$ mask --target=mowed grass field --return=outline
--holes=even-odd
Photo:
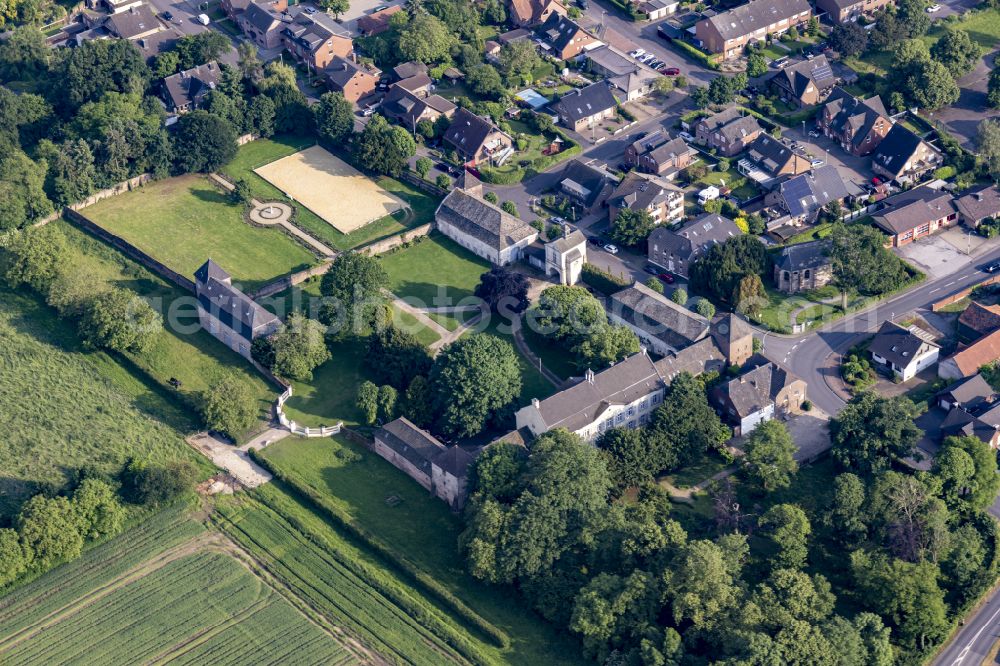
[[[442,502],[432,497],[414,481],[375,454],[342,438],[322,439],[288,438],[264,449],[262,454],[275,467],[297,478],[329,499],[340,512],[417,565],[488,621],[512,637],[512,647],[506,650],[480,640],[480,649],[498,663],[525,664],[571,664],[581,662],[579,651],[572,641],[560,635],[507,591],[483,585],[466,574],[457,544],[462,522]],[[391,496],[400,501],[386,502]]]
[[[282,191],[254,172],[256,168],[291,155],[315,144],[312,138],[284,135],[266,139],[259,139],[245,144],[239,148],[236,158],[219,171],[232,180],[244,179],[249,183],[254,196],[261,200],[287,201],[296,207],[295,223],[320,240],[340,250],[349,250],[402,232],[408,229],[431,221],[440,199],[392,178],[383,176],[372,179],[380,188],[404,201],[410,206],[412,213],[401,211],[388,215],[346,234],[340,232],[312,211],[288,199]],[[347,156],[337,155],[342,159]]]
[[[106,353],[81,351],[76,335],[45,306],[31,296],[0,288],[0,408],[4,430],[0,445],[0,516],[11,514],[43,484],[64,484],[67,472],[89,463],[111,472],[132,455],[156,462],[183,459],[209,466],[184,441],[177,427],[192,426],[185,414],[163,396],[158,388],[131,374]]]
[[[175,508],[85,554],[83,558],[55,570],[0,601],[0,659],[6,663],[55,665],[107,663],[122,664],[155,663],[233,665],[272,663],[319,664],[355,664],[358,659],[329,634],[307,618],[232,555],[232,547]]]
[[[126,240],[177,272],[188,277],[210,257],[232,275],[234,281],[247,289],[259,287],[282,275],[314,265],[317,260],[311,252],[278,229],[253,227],[243,220],[241,206],[231,203],[227,196],[202,176],[190,175],[153,182],[129,193],[105,200],[80,211],[94,222]]]
[[[417,306],[428,307],[459,305],[462,299],[473,299],[475,288],[482,274],[490,270],[490,263],[475,255],[443,235],[434,234],[414,243],[408,248],[396,250],[380,257],[382,264],[389,276],[389,289],[399,297]],[[450,302],[438,303],[434,301],[442,287]]]

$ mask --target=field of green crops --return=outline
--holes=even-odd
[[[256,663],[343,664],[358,661],[338,641],[308,620],[298,610],[228,553],[214,551],[191,539],[206,535],[203,526],[186,517],[182,507],[161,513],[153,519],[0,599],[0,662],[15,664],[127,664],[166,661],[179,664],[251,664]]]
[[[398,664],[433,665],[468,662],[480,664],[493,663],[481,650],[481,642],[473,639],[465,628],[413,588],[397,578],[378,561],[350,542],[283,489],[282,484],[273,482],[254,490],[253,497],[220,498],[216,515],[219,526],[254,555],[269,571],[312,607],[356,635],[385,659]]]

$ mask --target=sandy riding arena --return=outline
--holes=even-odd
[[[253,171],[343,233],[347,233],[406,207],[405,203],[380,187],[377,183],[319,146],[315,146],[259,167]]]

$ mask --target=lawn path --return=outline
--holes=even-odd
[[[513,337],[517,348],[519,352],[532,366],[537,367],[545,379],[557,388],[561,388],[564,382],[553,372],[543,365],[541,360],[529,347],[524,338],[522,330],[523,319],[523,315],[519,315],[513,324]]]

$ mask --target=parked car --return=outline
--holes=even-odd
[[[645,273],[655,276],[659,274],[660,270],[659,268],[651,264],[646,264],[643,269]]]
[[[686,131],[683,131],[679,132],[678,136],[686,141],[693,141],[694,137],[688,132]]]
[[[208,26],[210,23],[210,17],[206,14],[202,13],[197,16],[196,19],[197,22],[204,26]]]
[[[982,267],[982,270],[988,273],[992,273],[1000,271],[1000,261],[995,261]]]
[[[822,158],[811,159],[811,166],[813,167],[817,167],[822,166],[825,162]]]
[[[629,56],[636,59],[640,57],[645,54],[644,50],[640,48],[639,48],[629,52]]]
[[[557,224],[561,225],[565,223],[565,221],[562,217],[558,216],[552,216],[549,218],[549,222],[553,224]]]
[[[813,138],[817,138],[821,135],[820,134],[817,130],[810,130],[808,133],[809,136]]]
[[[673,67],[665,67],[660,70],[663,75],[668,76],[679,76],[680,72],[679,68]]]
[[[576,3],[579,8],[580,9],[585,11],[589,8],[589,4],[588,0],[576,0]]]
[[[169,22],[173,21],[173,17],[174,18],[172,13],[168,11],[164,11],[161,15],[164,20],[168,22]]]
[[[942,6],[939,4],[932,4],[932,5],[926,8],[926,12],[929,13],[935,13],[941,10]]]
[[[312,7],[305,7],[303,11],[307,14],[311,15],[316,13],[316,8]]]
[[[607,244],[603,246],[604,251],[608,252],[609,254],[616,255],[619,250],[615,245],[611,244]]]
[[[676,281],[674,277],[668,273],[661,273],[657,275],[660,280],[667,284],[672,284]]]
[[[657,59],[649,63],[649,67],[653,69],[658,69],[663,66],[663,62]]]
[[[380,5],[375,7],[372,11],[372,13],[377,13],[385,10],[389,8],[389,6],[387,5]]]

